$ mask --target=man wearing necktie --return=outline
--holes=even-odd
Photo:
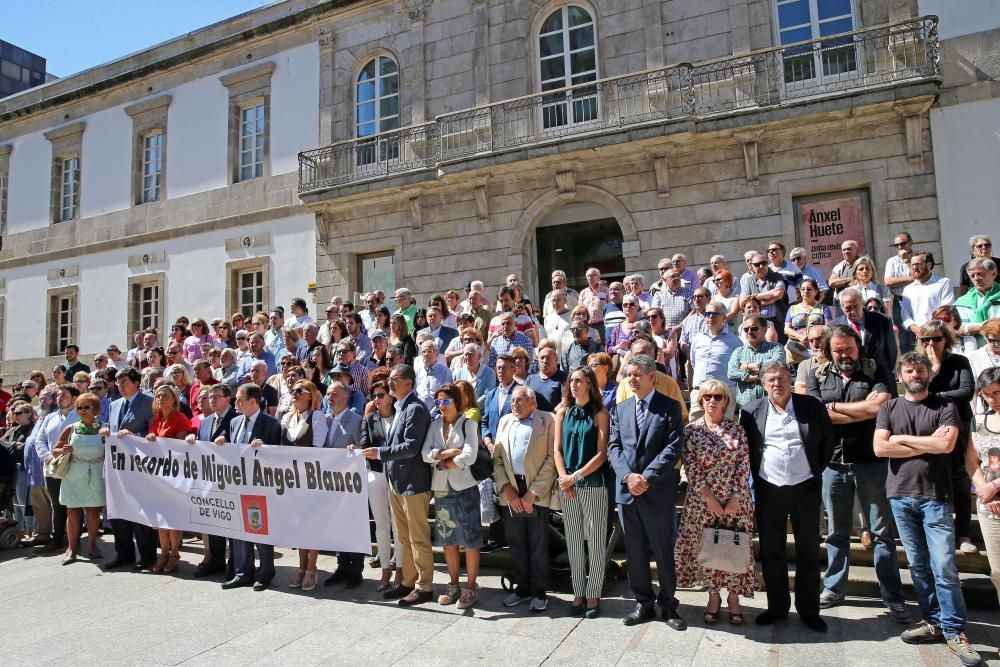
[[[882,314],[865,310],[863,296],[857,288],[849,287],[840,291],[839,298],[841,309],[844,314],[834,319],[832,324],[848,324],[862,339],[862,356],[874,360],[879,368],[895,370],[898,351],[892,321]]]
[[[281,423],[260,409],[262,394],[261,388],[252,382],[239,387],[236,396],[236,408],[240,414],[229,423],[229,441],[241,447],[248,444],[253,447],[281,444]],[[231,547],[233,555],[235,572],[231,579],[222,584],[222,588],[226,590],[239,587],[252,585],[254,591],[263,591],[268,587],[275,574],[274,563],[274,549],[272,545],[255,543],[239,540],[231,540]],[[255,547],[260,559],[260,567],[255,569],[254,556]],[[219,436],[214,440],[217,445],[226,445],[226,438]]]
[[[609,445],[609,458],[616,477],[615,491],[619,514],[625,538],[629,584],[637,603],[635,609],[623,619],[624,625],[633,625],[655,619],[654,603],[659,607],[663,618],[674,630],[685,630],[687,625],[677,612],[674,548],[676,537],[676,491],[675,464],[681,452],[683,427],[680,403],[655,391],[656,367],[652,358],[646,355],[634,355],[626,365],[625,377],[634,396],[616,405]],[[649,556],[650,550],[657,565],[660,586],[658,595],[654,593]]]
[[[217,438],[227,438],[229,431],[229,425],[238,414],[231,404],[232,390],[228,384],[218,383],[209,387],[209,403],[213,411],[204,417],[197,434],[189,434],[185,439],[187,443],[193,445],[196,441],[207,442],[216,442]],[[228,568],[225,557],[227,539],[221,536],[208,535],[208,545],[207,564],[198,566],[194,574],[194,578],[204,578],[220,572],[228,571],[227,579],[231,579],[234,574],[233,556],[231,553]]]
[[[110,416],[107,432],[117,434],[124,430],[141,437],[146,436],[152,415],[152,397],[139,391],[141,375],[137,369],[129,367],[119,372],[115,379],[121,398],[113,402],[110,407]],[[115,549],[115,557],[104,565],[104,570],[112,570],[127,564],[134,564],[134,569],[139,570],[150,567],[156,562],[156,531],[151,527],[124,519],[112,518],[111,522],[114,535]]]

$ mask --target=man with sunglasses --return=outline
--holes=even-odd
[[[735,349],[730,357],[727,368],[728,379],[736,384],[737,403],[744,407],[752,401],[764,396],[765,391],[761,381],[760,369],[769,361],[786,359],[784,349],[779,343],[766,342],[767,321],[760,315],[753,315],[743,320],[742,331],[749,343]]]
[[[720,303],[712,302],[703,307],[706,321],[706,330],[695,335],[691,343],[689,360],[692,367],[690,401],[690,419],[694,421],[702,416],[704,412],[700,399],[701,393],[700,386],[711,380],[719,380],[727,385],[729,394],[726,416],[731,419],[735,416],[737,400],[735,383],[728,378],[728,363],[734,351],[742,345],[740,339],[729,331],[725,318],[726,310]]]
[[[970,256],[972,260],[979,258],[988,258],[992,260],[995,266],[1000,266],[1000,258],[992,256],[992,242],[989,236],[979,234],[970,238]],[[967,271],[971,261],[962,265],[959,270],[959,283],[958,294],[963,295],[973,287],[973,282]]]
[[[893,303],[892,320],[898,329],[899,337],[899,348],[905,352],[914,348],[915,341],[911,332],[903,327],[903,321],[901,311],[903,289],[914,280],[909,264],[913,241],[911,235],[907,232],[901,232],[894,237],[893,246],[897,252],[885,262],[884,283],[889,289],[893,296]]]
[[[799,297],[797,287],[803,276],[801,269],[796,265],[786,259],[786,247],[779,241],[770,241],[766,251],[769,262],[769,269],[779,274],[784,280],[786,284],[787,294],[789,304],[799,302]]]
[[[818,366],[826,361],[824,355],[823,344],[827,330],[825,325],[818,325],[807,328],[807,346],[812,355],[797,365],[794,392],[806,395],[808,379],[815,371]]]
[[[779,338],[779,342],[783,345],[787,338],[784,333],[784,325],[785,311],[787,307],[786,284],[781,275],[772,270],[765,256],[760,253],[756,253],[751,256],[750,263],[751,270],[741,278],[740,293],[741,297],[741,307],[751,295],[757,296],[761,303],[761,316],[774,324]]]
[[[895,383],[888,366],[878,366],[874,360],[862,356],[863,345],[859,334],[846,324],[830,325],[823,344],[826,361],[807,380],[807,394],[824,403],[833,427],[834,450],[822,476],[823,501],[828,521],[826,542],[828,563],[819,608],[828,608],[845,602],[848,582],[855,495],[868,519],[867,526],[872,539],[875,570],[884,604],[895,622],[905,624],[912,621],[903,596],[891,515],[885,490],[888,463],[874,454],[873,445],[875,419],[881,406],[895,395]]]
[[[952,285],[948,278],[933,274],[935,263],[933,257],[929,252],[920,251],[912,253],[909,264],[914,281],[904,288],[901,309],[903,325],[915,338],[919,336],[919,328],[931,320],[933,311],[939,306],[952,304],[954,297]]]
[[[835,265],[831,272],[828,282],[829,286],[833,291],[833,298],[835,304],[838,300],[839,296],[839,291],[845,288],[850,284],[851,276],[851,268],[860,255],[858,242],[852,239],[844,241],[841,245],[842,261]]]
[[[352,445],[356,447],[361,440],[361,427],[363,416],[351,410],[349,406],[350,388],[342,382],[333,381],[326,392],[327,403],[329,407],[328,432],[324,447],[329,448],[348,448]],[[347,590],[359,587],[363,580],[363,571],[365,554],[360,553],[338,552],[336,570],[322,583],[326,587],[344,583]],[[300,386],[295,391],[304,390]]]

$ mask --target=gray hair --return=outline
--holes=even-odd
[[[530,388],[524,385],[519,385],[512,390],[512,395],[516,392],[521,392],[524,396],[533,401],[537,400],[535,392]]]
[[[643,287],[646,283],[645,279],[643,275],[639,273],[637,273],[632,275],[633,282],[634,281],[639,282]]]
[[[482,356],[483,350],[478,344],[474,343],[466,343],[462,348],[463,353],[473,351],[480,356]]]
[[[759,369],[758,377],[762,377],[770,372],[779,371],[789,376],[791,375],[790,371],[785,361],[780,359],[770,359],[762,364]]]
[[[755,255],[757,255],[762,254],[758,251],[754,250],[749,250],[744,253],[744,260],[746,261],[750,261],[750,259]]]
[[[626,364],[626,367],[635,367],[645,374],[653,373],[656,369],[655,362],[650,356],[639,354],[631,357]]]
[[[967,274],[972,268],[981,268],[988,272],[997,270],[996,263],[991,258],[985,257],[979,257],[973,259],[968,262],[966,270]]]
[[[565,271],[564,271],[560,269],[556,269],[551,273],[551,277],[556,277],[558,276],[564,279],[568,278],[567,277]]]
[[[804,255],[808,260],[808,251],[804,247],[798,246],[793,248],[789,253],[789,257],[791,257],[799,254]]]
[[[990,237],[983,235],[975,235],[970,238],[969,242],[970,248],[970,253],[974,252],[975,246],[979,241],[984,241],[988,243],[992,243]]]
[[[856,298],[861,301],[864,302],[863,296],[860,290],[854,287],[849,287],[844,289],[839,293],[838,300],[842,305],[845,299],[845,298],[852,297]]]
[[[417,334],[415,343],[419,347],[425,342],[429,341],[434,342],[434,335],[427,331],[423,331]]]
[[[267,365],[266,361],[262,360],[256,360],[251,363],[251,370],[254,371],[262,367],[267,372]]]
[[[710,301],[706,306],[706,310],[709,306],[713,307],[724,316],[728,313],[728,310],[724,304],[718,301]]]

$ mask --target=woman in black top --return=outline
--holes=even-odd
[[[0,446],[4,447],[9,468],[0,475],[0,487],[5,482],[10,483],[12,487],[10,495],[13,502],[14,517],[17,522],[18,531],[22,539],[27,533],[26,519],[24,514],[28,496],[27,474],[24,462],[24,445],[34,426],[36,416],[29,402],[16,400],[8,406],[10,426],[0,439]]]
[[[409,333],[408,327],[405,317],[400,314],[394,314],[390,320],[389,346],[397,346],[402,349],[405,364],[412,366],[417,353],[416,345],[413,338]]]
[[[956,405],[961,424],[958,440],[952,454],[952,474],[953,506],[955,514],[955,532],[957,548],[964,553],[974,553],[979,550],[970,540],[971,512],[971,481],[966,470],[965,461],[973,417],[971,404],[975,391],[975,379],[968,359],[962,355],[951,352],[956,341],[955,335],[948,325],[938,320],[933,320],[920,327],[917,350],[923,353],[930,359],[932,365],[929,392],[952,399]]]

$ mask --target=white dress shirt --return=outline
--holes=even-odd
[[[760,478],[775,486],[793,486],[807,480],[813,476],[795,415],[792,401],[790,397],[785,409],[781,411],[769,401],[764,436],[764,446],[760,471]]]
[[[908,329],[915,324],[919,326],[931,321],[933,312],[938,306],[951,304],[954,299],[952,285],[948,278],[932,274],[928,280],[924,282],[915,281],[906,286],[903,290],[901,308],[901,314],[903,321],[903,326]]]
[[[533,411],[527,418],[519,420],[517,424],[512,428],[510,435],[510,449],[511,465],[514,475],[524,476],[525,472],[525,460],[531,437],[535,412]]]

